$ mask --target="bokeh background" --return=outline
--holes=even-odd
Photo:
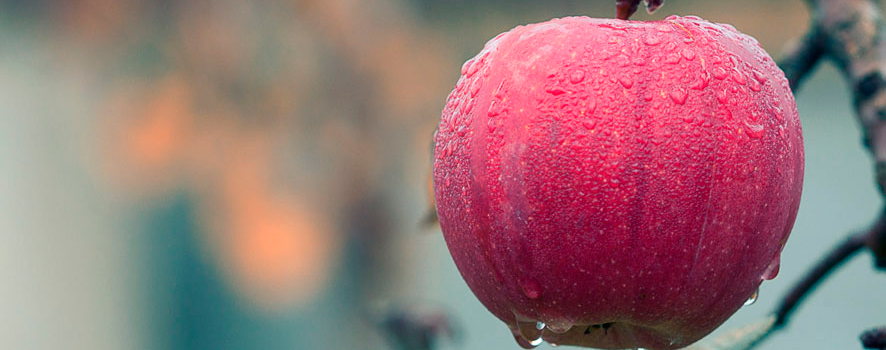
[[[509,331],[477,302],[456,271],[438,229],[422,225],[429,208],[430,140],[446,96],[458,77],[461,64],[482,48],[487,39],[516,25],[569,15],[613,16],[613,0],[275,0],[248,2],[233,0],[31,0],[1,0],[0,5],[0,349],[391,349],[407,318],[437,326],[450,321],[454,338],[441,334],[438,349],[517,349]],[[845,84],[830,64],[824,64],[796,96],[805,130],[807,168],[803,198],[795,230],[784,252],[780,277],[763,284],[758,302],[741,310],[720,331],[763,317],[793,280],[845,232],[867,226],[881,206]],[[768,341],[762,349],[854,349],[861,330],[886,323],[886,275],[874,273],[870,256],[863,254],[825,283],[798,312],[787,330]],[[671,14],[695,14],[714,21],[727,22],[756,37],[773,56],[807,29],[808,12],[801,0],[704,1],[671,0],[655,15],[639,12],[633,19],[661,19]]]

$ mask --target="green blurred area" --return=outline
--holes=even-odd
[[[490,38],[517,25],[568,15],[612,16],[613,1],[307,0],[250,2],[216,1],[73,0],[67,1],[0,1],[0,279],[0,349],[390,349],[390,336],[380,325],[388,309],[443,310],[458,324],[460,341],[440,340],[439,349],[516,349],[509,331],[479,304],[455,270],[439,231],[419,224],[429,208],[430,140],[445,99],[459,75],[460,66]],[[881,206],[845,84],[831,65],[825,63],[796,95],[805,132],[807,168],[803,198],[795,230],[784,251],[779,279],[764,283],[758,303],[740,310],[721,330],[753,321],[772,308],[778,296],[824,251],[844,233],[867,225]],[[886,279],[872,271],[869,256],[856,258],[817,291],[799,311],[788,328],[761,348],[859,348],[857,334],[884,321]],[[802,1],[724,1],[670,0],[656,14],[637,13],[634,20],[658,20],[672,14],[695,14],[712,21],[727,22],[756,37],[773,56],[807,28],[808,13]]]

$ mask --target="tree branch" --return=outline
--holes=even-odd
[[[864,332],[860,337],[862,344],[865,348],[872,349],[878,349],[882,350],[886,349],[886,326],[874,329]]]
[[[796,308],[809,294],[817,285],[833,271],[847,261],[864,247],[869,235],[871,231],[851,234],[848,238],[834,248],[809,271],[791,290],[782,300],[775,312],[776,319],[773,330],[777,330],[785,325]]]

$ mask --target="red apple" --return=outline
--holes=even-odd
[[[718,327],[753,295],[762,281],[773,278],[778,270],[779,255],[795,220],[801,193],[804,155],[800,123],[794,99],[783,73],[755,40],[730,26],[708,22],[696,17],[672,17],[663,21],[644,22],[572,17],[515,28],[492,39],[478,55],[465,63],[455,90],[449,95],[435,139],[434,188],[440,224],[453,259],[467,284],[483,304],[509,326],[522,346],[530,347],[542,341],[602,348],[677,348],[692,344]]]

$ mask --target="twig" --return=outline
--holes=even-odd
[[[862,344],[865,348],[872,349],[879,349],[881,350],[886,349],[886,326],[882,326],[884,327],[877,328],[864,332],[860,337]]]
[[[871,231],[851,234],[848,238],[834,248],[809,271],[791,290],[782,300],[775,312],[776,319],[774,326],[774,331],[785,325],[796,308],[823,279],[864,247],[867,239]]]
[[[798,88],[800,83],[821,58],[828,58],[838,67],[851,86],[855,108],[859,119],[864,129],[864,143],[873,154],[878,183],[882,194],[886,189],[886,79],[886,33],[880,5],[876,0],[806,0],[812,11],[812,23],[809,31],[785,56],[780,65],[785,72],[793,89]]]
[[[864,131],[864,144],[873,154],[877,180],[881,194],[886,194],[886,79],[886,32],[880,4],[874,0],[806,0],[812,12],[812,22],[809,32],[787,51],[779,66],[784,70],[792,89],[798,89],[802,81],[822,58],[828,58],[838,67],[851,86],[855,109]],[[852,235],[826,255],[786,296],[776,312],[776,321],[773,330],[777,330],[786,324],[792,312],[814,287],[832,271],[864,247],[870,248],[875,258],[877,268],[886,269],[886,214],[882,214],[869,231]]]

